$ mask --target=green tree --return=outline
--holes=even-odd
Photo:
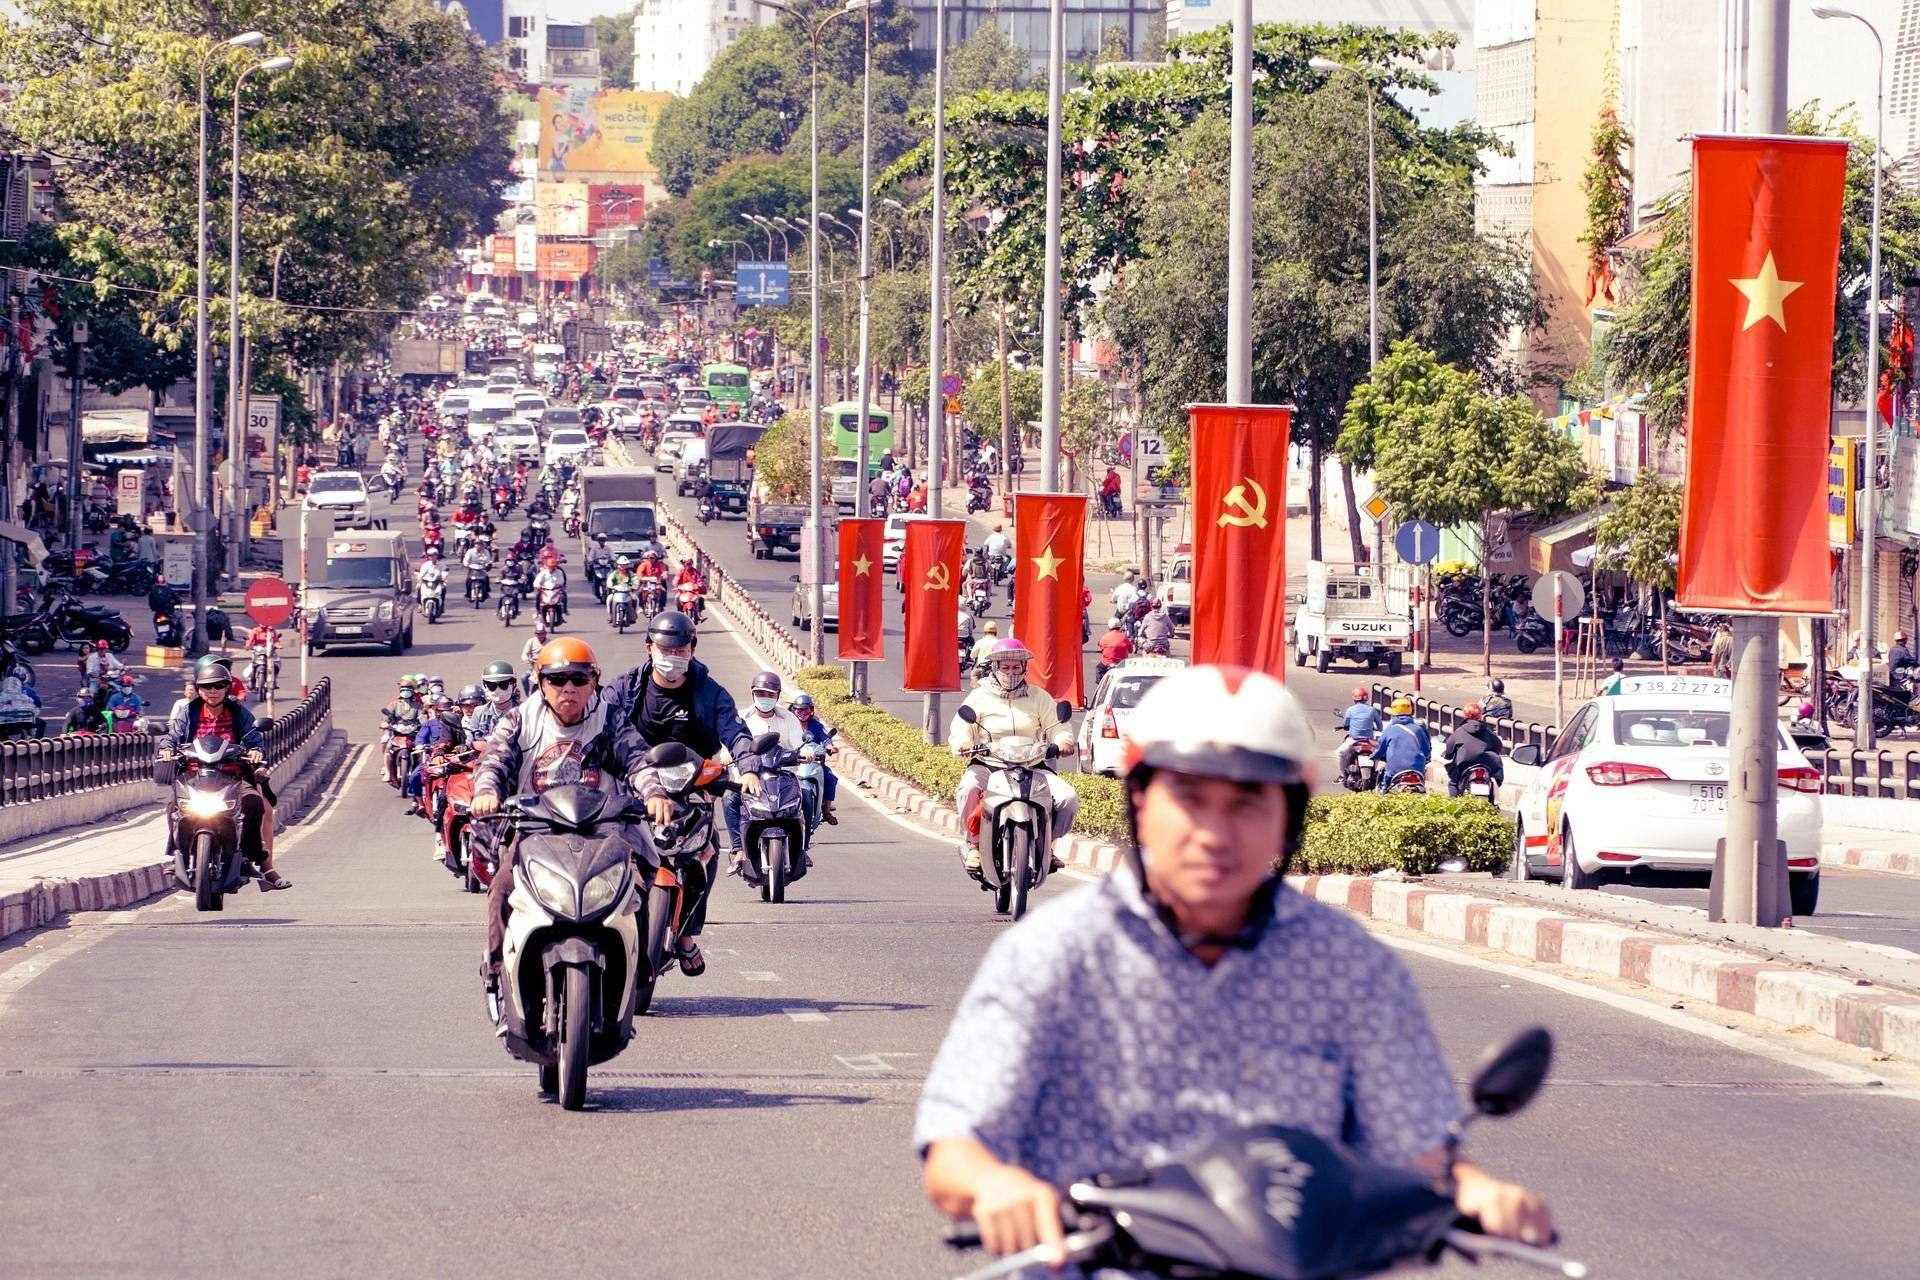
[[[1601,340],[1596,356],[1615,391],[1641,395],[1646,411],[1664,436],[1683,424],[1686,410],[1691,309],[1691,200],[1683,189],[1662,206],[1662,238],[1633,271],[1628,300]],[[1789,126],[1793,133],[1849,138],[1835,313],[1834,390],[1841,399],[1859,399],[1865,383],[1865,315],[1869,281],[1872,172],[1876,162],[1871,141],[1860,134],[1849,115],[1825,114],[1811,107],[1795,111]],[[1920,193],[1891,180],[1882,189],[1881,298],[1898,298],[1905,283],[1920,274]]]
[[[1335,450],[1351,465],[1372,467],[1376,490],[1402,519],[1422,519],[1444,528],[1471,523],[1478,530],[1482,548],[1489,544],[1491,518],[1500,511],[1528,512],[1545,519],[1587,507],[1597,500],[1597,488],[1574,443],[1554,430],[1524,396],[1490,394],[1475,375],[1444,363],[1412,340],[1403,340],[1382,360],[1372,379],[1356,388]],[[1482,572],[1483,672],[1490,675],[1491,606],[1488,577]]]
[[[1677,550],[1682,507],[1681,487],[1647,470],[1626,490],[1618,495],[1611,510],[1597,523],[1594,542],[1602,564],[1622,570],[1631,581],[1659,591],[1671,592],[1676,584],[1676,564],[1673,558]]]
[[[634,36],[634,19],[639,9],[634,8],[620,14],[596,16],[592,19],[605,87],[611,89],[629,89],[633,88],[632,73],[635,59]]]
[[[808,484],[810,449],[802,414],[790,414],[783,416],[770,425],[755,448],[754,471],[756,482],[764,486],[768,495],[777,501],[792,502],[800,499]]]
[[[958,47],[948,51],[946,63],[948,101],[950,105],[959,97],[986,90],[1010,90],[1020,88],[1030,76],[1030,60],[1011,40],[995,21],[980,24]],[[930,96],[926,106],[930,111]]]

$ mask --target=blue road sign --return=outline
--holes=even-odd
[[[1426,564],[1433,560],[1439,552],[1440,534],[1436,526],[1426,521],[1412,520],[1401,524],[1396,531],[1394,539],[1397,551],[1403,561],[1414,564]]]
[[[787,264],[779,262],[739,262],[736,268],[736,298],[739,305],[786,305],[789,300],[789,269]]]
[[[671,277],[671,272],[667,263],[663,260],[655,259],[648,262],[648,280],[651,287],[657,288],[667,284]]]

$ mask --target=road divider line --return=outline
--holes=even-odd
[[[796,1023],[824,1023],[829,1021],[828,1015],[819,1011],[790,1009],[784,1011],[787,1017]]]

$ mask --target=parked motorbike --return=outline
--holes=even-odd
[[[226,738],[207,735],[178,750],[165,749],[157,758],[154,781],[173,790],[168,814],[170,847],[176,881],[194,895],[197,911],[221,911],[224,895],[234,892],[254,872],[244,849],[259,850],[259,814],[246,812],[253,794],[245,784],[251,780],[258,758]]]
[[[1587,1266],[1544,1249],[1484,1234],[1455,1207],[1454,1167],[1459,1157],[1460,1129],[1448,1141],[1448,1169],[1439,1175],[1376,1162],[1306,1130],[1268,1124],[1230,1128],[1182,1158],[1080,1178],[1066,1188],[1064,1258],[1044,1244],[1006,1257],[962,1280],[987,1280],[1063,1263],[1086,1275],[1116,1270],[1198,1280],[1347,1280],[1417,1263],[1430,1264],[1449,1252],[1474,1263],[1508,1258],[1572,1280],[1588,1276]],[[1543,1027],[1519,1033],[1486,1059],[1469,1084],[1474,1118],[1511,1116],[1533,1101],[1552,1068],[1553,1040]],[[954,1249],[979,1249],[979,1229],[971,1223],[948,1228],[946,1243]]]
[[[975,752],[973,757],[989,769],[982,797],[982,884],[994,893],[996,911],[1023,917],[1031,892],[1043,883],[1052,865],[1053,801],[1044,765],[1059,754],[1053,743],[1011,736]],[[1068,723],[1073,712],[1070,704],[1062,700],[1055,706],[1059,723]],[[955,714],[967,724],[978,723],[973,708],[962,703]]]
[[[60,643],[79,652],[92,647],[97,640],[106,639],[111,651],[118,653],[125,652],[132,640],[131,629],[117,610],[103,607],[83,606],[69,596],[60,596],[48,611],[48,618],[54,634]],[[30,653],[35,651],[23,643]]]
[[[1553,624],[1547,617],[1535,611],[1529,610],[1517,620],[1514,626],[1514,641],[1517,649],[1522,653],[1530,654],[1543,647],[1551,647],[1553,640]]]
[[[969,486],[966,508],[968,515],[988,510],[991,504],[991,487],[986,484]]]
[[[804,876],[807,869],[806,851],[811,833],[806,798],[801,779],[793,772],[800,753],[781,751],[779,734],[767,733],[755,739],[752,752],[762,760],[760,792],[740,795],[742,852],[749,864],[763,902],[784,903],[788,885]]]
[[[473,821],[506,820],[510,825],[503,842],[517,865],[498,993],[489,993],[489,1010],[512,1057],[537,1064],[541,1092],[555,1094],[564,1110],[579,1110],[584,1105],[588,1068],[617,1056],[632,1039],[637,984],[651,972],[641,941],[644,908],[637,902],[648,876],[636,873],[636,861],[650,873],[654,864],[649,842],[629,838],[629,829],[643,829],[645,814],[636,802],[577,785],[563,785],[542,793],[509,798],[500,814]]]

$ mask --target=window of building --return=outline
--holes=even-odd
[[[526,68],[526,61],[525,50],[521,47],[516,45],[509,48],[507,62],[510,69],[523,72]]]
[[[519,39],[527,38],[531,34],[532,18],[524,15],[513,15],[508,17],[508,38]]]
[[[589,26],[548,24],[546,41],[548,48],[585,49],[594,47],[594,43],[592,30]]]

